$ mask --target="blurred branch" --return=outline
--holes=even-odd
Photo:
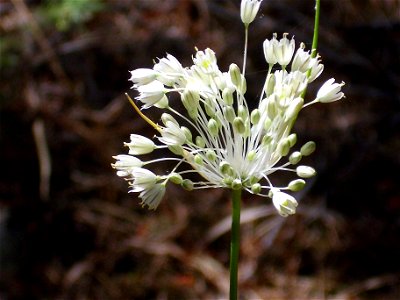
[[[39,45],[42,50],[49,58],[50,67],[53,73],[62,81],[69,84],[69,80],[64,71],[61,65],[57,56],[49,42],[46,38],[43,32],[38,23],[23,0],[11,0],[11,1],[25,23],[29,24],[34,38]]]
[[[51,165],[51,159],[47,142],[45,130],[45,124],[42,118],[36,117],[33,122],[32,127],[32,133],[35,143],[38,158],[40,174],[40,181],[39,188],[40,198],[43,200],[48,200],[49,196],[50,187]],[[40,97],[34,87],[33,83],[29,83],[25,90],[25,95],[28,106],[34,114],[37,112],[40,106],[41,102]]]

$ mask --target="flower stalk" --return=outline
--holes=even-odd
[[[230,257],[230,300],[236,300],[238,295],[238,265],[240,246],[240,223],[241,201],[241,196],[242,190],[238,189],[236,190],[232,190],[231,194],[232,196],[232,213],[231,234]]]

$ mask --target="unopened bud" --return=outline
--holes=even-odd
[[[303,156],[307,156],[311,154],[315,151],[316,147],[316,146],[315,142],[311,141],[309,141],[301,147],[300,151]]]
[[[207,126],[210,133],[213,137],[216,137],[218,135],[219,127],[217,121],[215,119],[211,118],[208,122],[208,126]]]
[[[251,122],[253,125],[257,125],[260,119],[261,115],[259,110],[258,109],[254,109],[251,114]]]
[[[239,134],[243,134],[245,132],[246,128],[246,127],[242,118],[238,117],[236,117],[233,122],[233,126],[234,128]]]
[[[298,151],[296,151],[292,153],[289,157],[289,162],[293,165],[297,164],[302,158],[302,154]]]
[[[299,177],[304,178],[308,178],[312,177],[316,175],[316,172],[314,168],[307,166],[301,165],[296,168],[296,173]]]
[[[192,181],[188,179],[184,179],[181,184],[181,185],[184,189],[188,191],[192,191],[194,186],[193,182]]]
[[[251,191],[255,194],[259,194],[261,191],[261,185],[258,183],[256,183],[251,186]]]
[[[305,185],[305,181],[301,179],[297,179],[292,181],[288,184],[288,189],[295,192],[299,191],[303,189]]]
[[[168,179],[175,184],[181,184],[183,180],[182,176],[179,174],[174,172],[172,173],[168,176]]]

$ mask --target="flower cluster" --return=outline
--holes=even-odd
[[[305,186],[305,179],[314,176],[316,172],[312,167],[300,164],[302,157],[310,155],[315,149],[315,143],[310,141],[293,151],[298,136],[291,130],[301,109],[316,102],[327,103],[341,99],[344,95],[340,90],[344,83],[335,83],[335,79],[330,79],[321,86],[314,100],[305,103],[304,96],[307,86],[319,76],[323,70],[319,56],[313,57],[302,43],[296,51],[294,38],[289,39],[285,33],[280,40],[275,33],[272,38],[263,43],[265,59],[269,67],[256,109],[250,110],[245,98],[246,88],[246,79],[239,67],[233,63],[226,72],[219,70],[215,53],[210,49],[198,50],[193,58],[193,65],[184,68],[174,56],[169,54],[157,61],[152,69],[141,68],[131,71],[130,81],[138,92],[137,100],[143,103],[142,109],[153,107],[163,110],[160,124],[155,124],[146,118],[159,133],[157,144],[151,139],[135,134],[131,135],[130,142],[125,144],[129,149],[129,155],[122,154],[115,156],[116,162],[113,166],[117,171],[117,175],[127,179],[131,188],[130,192],[138,192],[143,204],[152,209],[156,209],[165,193],[167,182],[180,185],[187,190],[207,188],[219,188],[242,189],[254,194],[271,198],[274,205],[282,216],[287,216],[295,213],[297,202],[294,197],[282,191],[299,191]],[[158,176],[146,167],[162,160],[176,160],[176,166],[167,174]],[[274,186],[270,176],[277,171],[291,171],[295,177],[287,186]],[[173,153],[171,157],[146,161],[139,159],[140,155],[167,148]],[[186,111],[182,113],[176,110],[170,105],[168,95],[171,93],[179,94],[179,98]],[[242,14],[242,21],[250,23],[255,15],[251,7],[247,7],[247,14]],[[197,183],[183,177],[189,173],[199,173],[203,179]],[[244,2],[259,6],[259,1],[249,0]]]

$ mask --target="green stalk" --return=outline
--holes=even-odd
[[[240,216],[241,196],[242,190],[241,189],[237,190],[232,190],[232,217],[231,236],[230,259],[230,293],[229,300],[237,300],[238,296],[237,288],[238,286],[238,263],[240,244]]]
[[[320,0],[316,0],[315,12],[314,29],[313,37],[312,48],[311,56],[312,58],[316,57],[317,53],[317,49],[319,32],[319,28],[320,10]]]
[[[313,36],[312,47],[311,52],[311,56],[312,58],[316,57],[317,53],[318,40],[319,34],[319,29],[320,9],[320,0],[316,0],[315,11],[314,27]],[[307,88],[302,92],[301,96],[304,100],[305,98]],[[307,76],[310,77],[311,73],[311,69],[307,71]]]

